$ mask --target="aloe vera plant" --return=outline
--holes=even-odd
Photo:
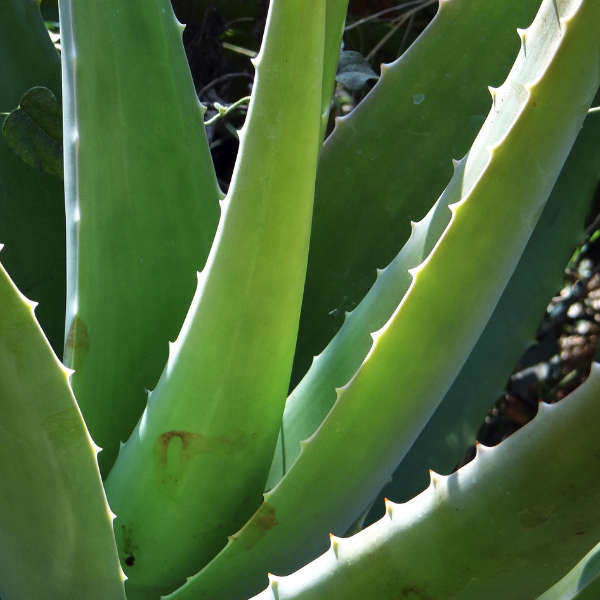
[[[60,1],[61,55],[51,45],[34,0],[6,0],[0,4],[1,111],[6,113],[0,145],[0,234],[7,248],[0,253],[0,403],[3,414],[0,454],[0,598],[228,599],[415,598],[506,598],[557,600],[592,597],[597,586],[598,478],[600,367],[595,364],[587,381],[556,406],[541,405],[535,420],[494,449],[479,445],[475,460],[452,474],[514,364],[532,339],[546,302],[560,285],[563,268],[579,240],[600,179],[600,114],[591,108],[600,83],[600,4],[595,0],[441,0],[433,21],[403,56],[383,68],[374,90],[324,139],[348,1],[332,0],[271,0],[233,177],[226,195],[219,188],[178,24],[168,0]],[[64,209],[59,168],[64,163]]]

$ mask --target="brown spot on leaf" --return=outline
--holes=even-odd
[[[278,524],[277,520],[275,516],[275,510],[272,506],[265,502],[261,506],[257,512],[256,517],[257,525],[264,530],[268,530],[272,528]]]
[[[256,433],[249,433],[241,431],[234,431],[212,437],[207,437],[199,433],[181,430],[171,430],[159,435],[156,444],[156,450],[159,464],[166,466],[168,449],[173,440],[177,439],[181,449],[180,459],[185,461],[203,453],[215,453],[220,454],[243,453],[256,437]]]
[[[135,563],[135,552],[137,551],[138,547],[133,538],[133,533],[132,528],[126,525],[121,525],[121,529],[122,541],[123,552],[125,556],[124,561],[128,567],[132,567]]]
[[[174,430],[161,434],[158,439],[160,444],[166,448],[171,440],[176,437],[181,439],[184,448],[188,447],[192,439],[200,437],[199,434],[178,430]]]
[[[87,326],[83,320],[76,315],[72,321],[65,342],[65,358],[72,366],[74,358],[78,363],[89,349],[89,338]]]
[[[271,529],[278,525],[278,522],[275,515],[275,508],[267,502],[263,502],[254,514],[252,518],[245,524],[243,528],[229,538],[230,542],[242,544],[244,548],[248,550],[255,546],[267,533]]]
[[[173,439],[179,439],[181,442],[182,454],[189,454],[193,446],[194,442],[201,440],[203,436],[199,434],[181,430],[171,430],[158,436],[157,442],[157,446],[160,462],[165,466],[167,462],[167,453],[169,445]]]

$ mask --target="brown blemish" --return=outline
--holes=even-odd
[[[181,440],[182,452],[185,455],[189,453],[195,441],[202,439],[201,435],[196,433],[179,430],[172,430],[159,435],[157,441],[157,448],[160,462],[165,466],[167,463],[167,453],[169,445],[174,438]]]
[[[133,540],[133,533],[131,528],[126,525],[121,525],[121,531],[123,547],[124,561],[128,567],[132,567],[135,563],[135,552],[137,551],[138,547]]]
[[[243,527],[243,528],[233,535],[228,537],[230,542],[242,544],[247,551],[252,548],[266,535],[268,531],[278,525],[278,522],[275,515],[275,508],[267,502],[263,502],[248,522]]]
[[[189,447],[191,440],[192,440],[201,436],[195,433],[178,430],[173,430],[168,432],[161,434],[158,439],[159,444],[166,450],[170,441],[175,437],[179,438],[182,442],[183,448],[186,449]]]
[[[275,510],[272,506],[265,502],[260,507],[256,514],[256,521],[258,526],[262,529],[266,531],[276,526],[278,522],[275,516]]]
[[[73,359],[79,361],[83,355],[85,355],[89,349],[89,337],[87,327],[85,323],[77,314],[72,320],[65,342],[65,357],[72,366],[73,364]]]
[[[188,459],[203,453],[238,453],[243,452],[256,436],[256,433],[248,433],[240,431],[235,431],[209,438],[199,433],[181,430],[173,430],[160,434],[157,439],[156,448],[159,463],[166,467],[167,461],[167,454],[168,448],[173,439],[178,439],[181,446],[181,459]]]

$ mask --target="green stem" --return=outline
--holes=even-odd
[[[248,104],[250,100],[250,95],[245,97],[241,98],[232,104],[225,106],[218,103],[214,103],[214,106],[218,111],[216,115],[209,119],[204,122],[204,126],[208,126],[213,124],[217,121],[227,116],[236,109],[240,107]]]

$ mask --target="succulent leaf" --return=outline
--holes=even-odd
[[[411,15],[437,2],[416,0],[378,10],[354,23],[362,35],[343,38],[348,0],[269,0],[231,0],[216,7],[214,0],[0,0],[0,247],[7,242],[0,266],[0,592],[1,599],[148,600],[279,600],[439,598],[522,600],[596,600],[600,589],[598,501],[600,485],[593,477],[600,454],[600,364],[594,364],[589,379],[558,405],[541,405],[534,421],[497,448],[478,447],[473,463],[446,477],[458,460],[512,367],[533,335],[547,298],[560,286],[561,273],[590,205],[600,202],[600,107],[588,108],[600,84],[600,1],[591,0],[439,0],[438,14],[406,54],[377,74],[352,51],[387,44],[406,20],[402,45],[419,25]],[[597,269],[577,282],[561,306],[587,291],[586,299],[558,317],[573,321],[586,352],[596,341],[596,325],[579,321],[595,308]],[[352,67],[346,90],[380,79],[350,115],[339,119],[324,145],[336,72],[342,79]],[[223,198],[210,156],[206,126],[221,174],[225,131],[240,142],[231,185]],[[230,79],[250,80],[247,60],[267,17],[251,95],[223,105]],[[600,216],[594,214],[581,249],[572,257],[582,274],[600,246]],[[194,81],[219,113],[204,123]],[[233,111],[248,102],[246,123],[234,131]],[[351,14],[364,8],[373,1],[351,0]],[[558,386],[572,385],[577,367]]]
[[[256,77],[246,122],[240,134],[241,146],[230,189],[222,205],[222,216],[205,270],[199,275],[196,294],[177,340],[171,346],[168,362],[137,428],[122,449],[106,483],[108,497],[118,517],[115,525],[118,545],[129,577],[127,588],[130,598],[151,598],[175,588],[225,546],[228,537],[258,508],[281,422],[293,358],[307,258],[320,130],[322,73],[326,2],[319,0],[306,12],[304,0],[275,0],[271,3],[263,46],[256,62]]]
[[[541,315],[553,293],[561,286],[564,266],[567,262],[577,241],[583,237],[585,217],[593,203],[596,190],[600,181],[600,147],[597,142],[600,135],[600,115],[589,114],[545,208],[515,271],[478,341],[444,399],[395,472],[391,483],[385,487],[366,522],[370,522],[383,514],[383,497],[396,501],[406,501],[427,487],[429,482],[428,469],[444,474],[450,473],[463,456],[468,447],[475,443],[477,431],[494,401],[501,393],[513,367],[534,339]]]
[[[88,598],[92,600],[125,600],[122,576],[112,529],[112,515],[107,505],[96,461],[98,447],[91,441],[69,385],[70,372],[58,361],[36,320],[34,313],[35,304],[21,294],[0,265],[0,411],[2,415],[0,454],[0,471],[2,475],[0,499],[0,595],[7,600],[23,598]]]
[[[103,451],[98,459],[104,476],[115,459],[120,441],[127,439],[144,409],[147,389],[155,385],[168,355],[168,341],[176,336],[193,295],[197,271],[204,265],[218,220],[218,189],[204,131],[203,111],[197,100],[181,40],[181,29],[167,0],[82,2],[61,0],[64,107],[64,149],[67,227],[67,322],[65,336],[65,362],[76,371],[71,382],[90,431]]]
[[[600,594],[600,544],[599,544],[589,551],[581,561],[553,586],[540,596],[536,600],[593,600],[598,598]]]
[[[470,353],[518,263],[522,253],[586,115],[600,81],[600,49],[592,24],[600,18],[600,5],[573,0],[560,3],[558,15],[553,0],[544,0],[506,82],[499,88],[490,114],[467,156],[463,158],[444,194],[453,217],[426,261],[410,271],[413,279],[408,292],[385,327],[373,334],[374,343],[365,360],[351,380],[339,390],[337,401],[315,434],[302,444],[298,459],[273,490],[265,494],[265,502],[218,556],[169,598],[209,598],[220,594],[232,599],[244,597],[249,589],[263,585],[265,571],[289,572],[321,551],[327,530],[341,534],[367,505],[373,488],[383,484],[438,405]],[[477,260],[464,261],[464,255],[477,255]],[[226,572],[238,575],[227,582]],[[504,233],[510,227],[510,239]]]
[[[508,596],[521,599],[535,597],[584,550],[600,536],[600,524],[596,516],[600,493],[600,481],[588,475],[597,469],[597,458],[600,447],[600,365],[595,364],[588,380],[567,398],[555,405],[540,404],[538,417],[497,447],[489,448],[479,445],[476,459],[447,478],[432,472],[429,488],[406,504],[387,503],[386,513],[379,521],[350,538],[335,538],[326,553],[290,576],[271,578],[277,581],[277,595],[269,587],[254,600],[323,600],[332,598],[393,600],[399,597],[502,600]],[[580,432],[575,439],[572,430]],[[557,596],[562,600],[572,596]]]
[[[486,85],[498,85],[507,74],[520,43],[514,29],[532,22],[541,0],[454,0],[442,4],[434,19],[409,50],[393,63],[383,67],[379,82],[351,114],[338,120],[320,155],[307,277],[292,382],[294,387],[310,366],[313,356],[320,353],[343,323],[344,314],[356,306],[374,282],[376,269],[391,263],[410,235],[409,222],[421,220],[443,190],[452,174],[451,158],[463,156],[470,147],[491,105]]]
[[[383,496],[395,501],[407,501],[428,486],[428,468],[445,474],[451,471],[475,439],[476,431],[494,400],[501,391],[512,367],[531,341],[539,324],[539,318],[553,292],[560,287],[564,267],[576,243],[584,235],[584,223],[600,179],[600,146],[596,143],[600,132],[600,115],[590,114],[515,271],[478,342],[446,397],[395,473],[393,482],[386,486],[370,519],[378,518],[383,510]],[[369,332],[380,329],[390,317],[409,287],[411,280],[407,270],[416,267],[428,255],[450,220],[450,214],[440,198],[422,221],[413,225],[410,238],[389,266],[378,272],[376,281],[361,303],[347,315],[343,325],[323,352],[315,358],[308,372],[287,399],[282,430],[267,486],[270,490],[290,467],[300,452],[300,442],[313,434],[325,417],[336,399],[335,388],[343,386],[358,368],[370,349],[372,342]],[[560,218],[561,228],[554,227]],[[563,211],[567,203],[571,210]]]

